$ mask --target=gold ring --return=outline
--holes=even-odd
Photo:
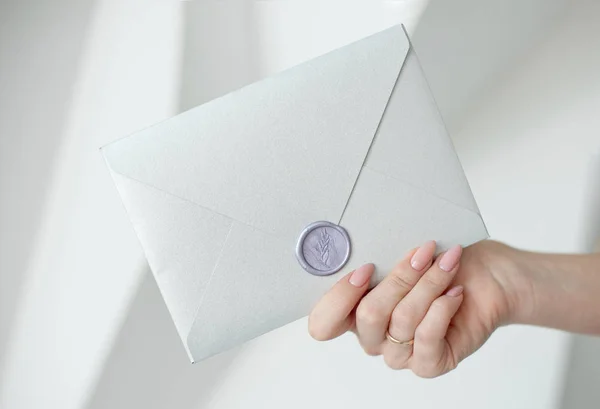
[[[386,338],[392,343],[404,346],[412,346],[414,343],[414,339],[413,339],[406,341],[402,341],[395,339],[387,330],[386,334]]]

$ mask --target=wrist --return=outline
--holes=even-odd
[[[521,286],[518,292],[519,306],[513,310],[511,314],[510,322],[548,327],[574,332],[594,334],[600,334],[600,304],[598,296],[600,292],[600,281],[597,276],[600,269],[600,255],[549,254],[516,251],[514,259],[516,270],[521,278]]]
[[[507,324],[531,324],[534,320],[537,308],[536,297],[536,287],[534,271],[536,262],[534,253],[516,249],[510,247],[510,273],[512,278],[513,286],[510,291],[511,291],[513,301],[507,319]]]
[[[497,325],[518,324],[536,325],[583,333],[600,334],[600,278],[600,254],[584,255],[546,254],[522,251],[494,242],[481,242],[480,247],[481,258],[488,272],[499,286],[502,294],[499,298],[500,303]]]
[[[490,247],[489,251],[485,251],[486,257],[485,263],[490,273],[501,288],[504,298],[504,306],[501,313],[499,325],[505,325],[519,323],[527,323],[535,312],[535,300],[534,281],[531,272],[531,253],[526,252],[497,242],[490,241],[486,243]]]

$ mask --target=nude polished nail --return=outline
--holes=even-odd
[[[460,259],[462,252],[462,247],[458,245],[451,248],[445,253],[443,255],[440,260],[439,265],[440,269],[445,270],[443,271],[449,272],[453,270],[457,265]]]
[[[462,294],[464,289],[463,286],[459,285],[452,288],[446,292],[446,295],[453,297],[457,297],[461,295]]]
[[[354,271],[351,275],[349,279],[350,284],[356,287],[361,287],[365,285],[369,280],[374,270],[373,264],[365,264]]]
[[[413,269],[418,271],[422,271],[431,261],[435,253],[436,245],[436,241],[429,241],[421,246],[415,253],[412,257],[410,263]]]

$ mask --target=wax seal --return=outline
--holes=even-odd
[[[296,248],[296,256],[303,269],[314,275],[323,276],[333,274],[340,270],[348,261],[350,254],[350,241],[347,231],[340,226],[326,221],[319,221],[308,225],[302,232],[299,238]]]

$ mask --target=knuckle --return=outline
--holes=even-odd
[[[415,335],[415,340],[422,344],[428,344],[437,341],[436,334],[430,326],[426,324],[423,324],[416,328]]]
[[[385,364],[390,368],[394,370],[401,370],[406,368],[406,361],[395,356],[389,354],[385,354],[383,357]]]
[[[445,299],[441,298],[437,298],[437,299],[433,301],[430,307],[429,312],[433,314],[440,315],[444,316],[447,315],[448,309],[448,304]]]
[[[379,349],[378,348],[368,347],[362,345],[363,350],[368,356],[372,356],[373,357],[381,355],[381,353]]]
[[[399,327],[410,326],[414,324],[417,318],[417,313],[413,305],[407,302],[401,302],[394,310],[392,314],[391,321],[392,324]]]
[[[411,369],[414,374],[420,378],[429,379],[435,378],[443,374],[438,369],[429,365],[425,365],[419,364],[412,368]]]
[[[439,272],[431,270],[428,274],[424,275],[422,279],[429,287],[438,288],[446,288],[448,284],[450,278],[448,274],[439,274]]]
[[[413,288],[416,283],[411,280],[407,276],[402,268],[398,268],[388,276],[388,283],[395,288],[402,291],[407,292]]]
[[[385,315],[377,305],[371,302],[361,302],[357,308],[356,313],[356,319],[362,323],[368,325],[375,325],[385,320]]]

